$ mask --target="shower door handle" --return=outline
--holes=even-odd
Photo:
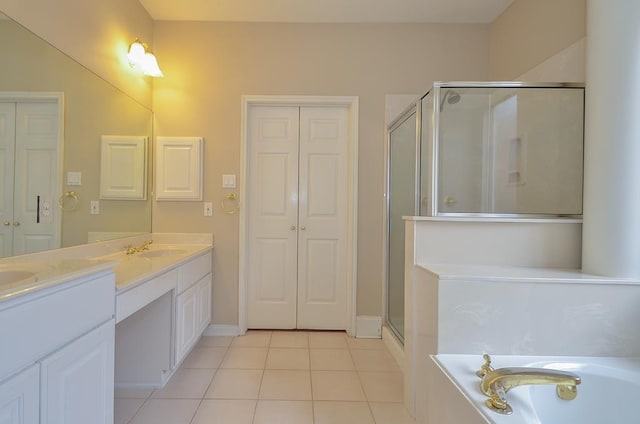
[[[455,198],[450,196],[446,196],[444,199],[444,204],[447,206],[451,206],[457,203],[457,202]]]

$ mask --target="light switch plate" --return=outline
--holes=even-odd
[[[236,188],[236,175],[234,174],[224,174],[223,176],[222,187],[225,188]]]
[[[211,202],[207,202],[205,203],[204,204],[204,216],[212,216],[213,212],[213,206]]]
[[[68,172],[67,175],[67,185],[70,186],[80,186],[81,184],[81,172]]]
[[[90,214],[99,214],[99,201],[97,200],[92,200],[90,203]]]

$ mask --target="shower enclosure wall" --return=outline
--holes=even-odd
[[[449,82],[437,84],[388,126],[387,169],[387,260],[386,323],[402,341],[404,334],[404,228],[402,215],[420,215],[434,219],[535,218],[581,217],[582,211],[584,100],[584,86],[576,84],[547,84],[476,82]]]

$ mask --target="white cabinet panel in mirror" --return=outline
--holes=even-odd
[[[113,235],[127,235],[151,232],[151,188],[149,183],[146,188],[147,192],[137,200],[115,200],[100,198],[100,155],[102,135],[145,137],[152,140],[152,111],[6,16],[0,12],[0,56],[2,60],[2,71],[0,75],[0,104],[5,100],[15,103],[24,97],[57,93],[61,101],[61,135],[63,143],[61,161],[53,178],[58,180],[55,195],[42,192],[41,197],[49,200],[52,207],[46,212],[54,214],[53,222],[59,222],[59,245],[49,247],[66,247],[86,243],[95,239],[94,234],[99,233],[103,239]],[[58,207],[58,197],[72,191],[77,198],[77,204],[63,210]],[[0,172],[7,167],[7,160],[13,161],[11,152],[3,152],[0,145]],[[9,237],[6,232],[15,230],[15,225],[0,225],[0,239]],[[151,181],[150,172],[152,167],[147,165],[146,181]],[[4,191],[22,192],[21,188],[15,186]],[[99,207],[91,209],[91,202],[99,200]],[[70,176],[79,178],[79,184],[71,180]],[[14,223],[14,219],[7,219],[3,221]],[[0,257],[12,255],[4,252]],[[147,152],[146,158],[152,158],[151,154]],[[12,196],[2,196],[12,201]]]

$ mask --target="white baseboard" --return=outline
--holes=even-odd
[[[224,325],[212,324],[207,327],[203,333],[203,336],[237,336],[242,334],[240,331],[239,326],[235,325]]]
[[[356,316],[356,338],[381,338],[382,334],[382,318],[378,316]]]
[[[382,327],[382,338],[383,342],[392,356],[393,356],[397,363],[400,368],[404,371],[405,366],[404,359],[404,347],[397,338],[387,326]]]

